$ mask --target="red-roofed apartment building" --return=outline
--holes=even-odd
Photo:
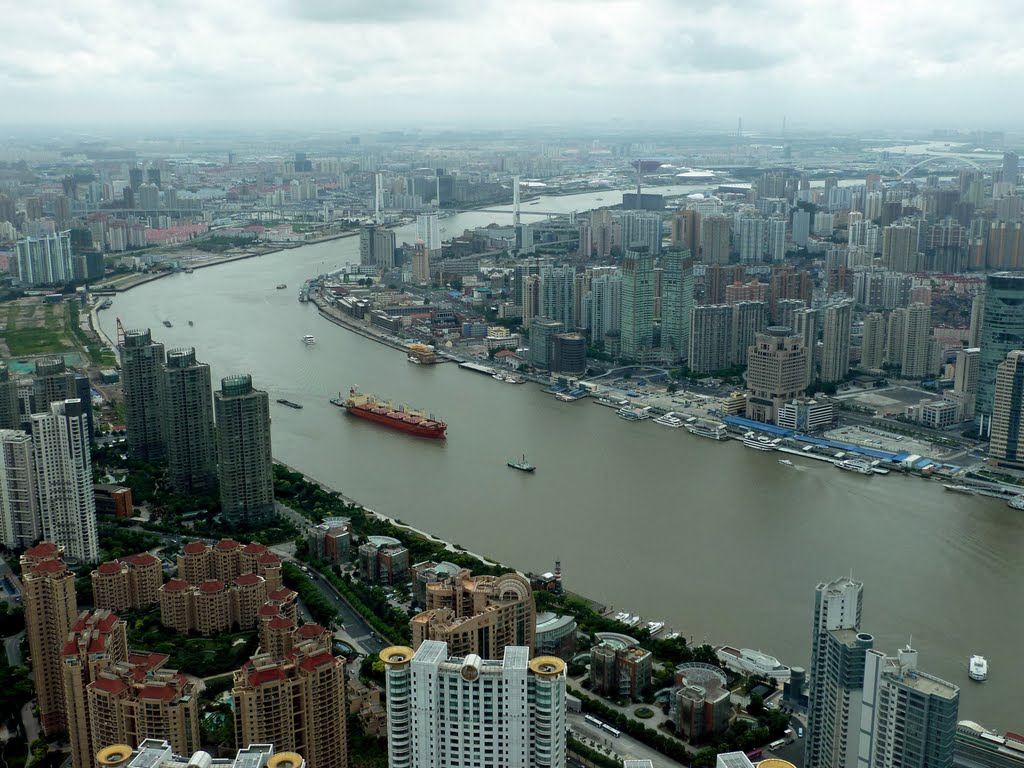
[[[159,602],[159,591],[163,581],[161,560],[148,552],[144,552],[122,558],[102,563],[91,573],[94,607],[117,611],[125,611],[144,608]]]

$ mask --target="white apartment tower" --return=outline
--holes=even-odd
[[[424,641],[416,651],[405,647],[389,647],[379,654],[386,667],[389,768],[439,768],[445,766],[524,768],[561,768],[566,763],[566,686],[565,663],[556,657],[529,658],[529,647],[507,646],[502,660],[484,660],[475,655],[450,659],[446,642]]]
[[[63,546],[66,555],[87,563],[96,561],[99,555],[87,413],[80,399],[70,399],[50,404],[50,412],[31,415],[37,490],[44,540]]]
[[[907,308],[903,330],[902,357],[901,377],[921,380],[930,374],[932,368],[929,350],[929,340],[931,333],[931,306],[921,303],[914,303]]]
[[[24,550],[30,547],[41,538],[41,526],[37,496],[33,444],[31,436],[20,430],[0,429],[0,544],[10,550]]]

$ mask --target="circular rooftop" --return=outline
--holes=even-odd
[[[535,675],[545,678],[553,678],[562,674],[566,668],[565,662],[559,658],[551,656],[541,656],[535,658],[529,662],[529,668]]]
[[[785,760],[777,758],[768,758],[757,763],[758,768],[795,768],[794,764]]]
[[[728,680],[722,670],[715,666],[700,662],[688,662],[677,665],[676,671],[681,674],[689,685],[696,685],[707,689],[716,687],[727,688]]]
[[[414,657],[414,650],[405,646],[391,646],[384,649],[380,652],[379,657],[386,665],[395,666],[399,666],[408,663]]]
[[[267,762],[267,768],[300,768],[303,764],[303,759],[299,754],[292,752],[280,752],[270,757]]]
[[[126,765],[132,759],[132,748],[127,745],[111,745],[100,750],[96,756],[98,766],[104,768],[120,766]]]
[[[616,650],[631,648],[637,646],[638,642],[636,639],[624,634],[612,632],[599,632],[594,634],[598,641],[608,645]]]

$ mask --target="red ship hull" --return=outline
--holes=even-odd
[[[395,429],[417,436],[436,439],[441,439],[445,437],[446,425],[440,422],[430,422],[425,424],[408,422],[390,415],[378,413],[363,407],[344,405],[345,409],[349,414]]]

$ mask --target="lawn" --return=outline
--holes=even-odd
[[[64,309],[59,305],[46,305],[35,303],[16,302],[7,307],[5,341],[13,357],[20,357],[73,350],[73,346],[64,333],[63,317]]]

